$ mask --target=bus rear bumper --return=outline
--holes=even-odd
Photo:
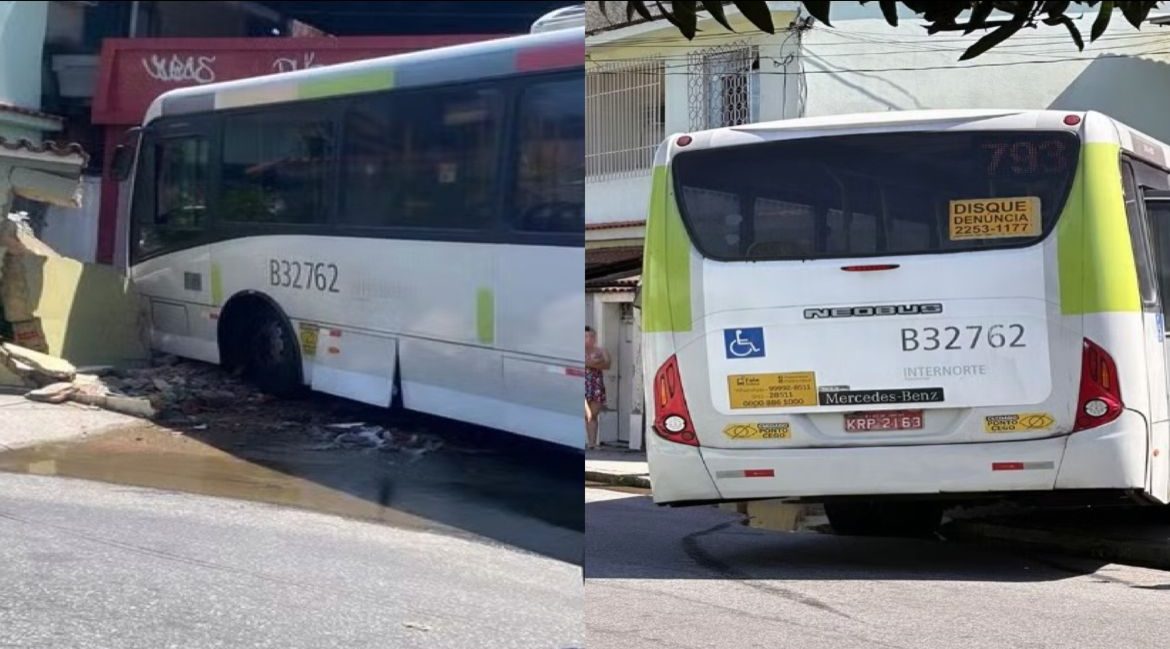
[[[1148,431],[1143,416],[1128,410],[1116,421],[1100,428],[1064,436],[1036,440],[940,445],[795,449],[763,449],[745,450],[682,446],[659,439],[649,440],[650,476],[656,503],[774,498],[811,498],[832,496],[962,494],[997,492],[1030,492],[1060,489],[1144,489]]]

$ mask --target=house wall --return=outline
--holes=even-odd
[[[910,15],[896,27],[887,25],[876,6],[862,7],[843,2],[834,7],[833,28],[818,25],[802,35],[801,57],[807,85],[806,116],[917,109],[976,108],[1098,110],[1162,140],[1170,140],[1170,121],[1164,118],[1170,99],[1170,29],[1147,25],[1137,31],[1117,13],[1100,39],[1079,52],[1063,26],[1044,26],[1023,32],[969,62],[958,62],[958,55],[978,37],[952,33],[926,34],[921,22]],[[1070,14],[1086,38],[1097,9],[1081,10],[1074,6]],[[783,96],[772,82],[766,101],[783,102]]]

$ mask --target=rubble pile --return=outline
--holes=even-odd
[[[32,389],[24,395],[30,400],[48,403],[62,403],[70,401],[143,418],[153,418],[157,412],[149,399],[133,397],[111,389],[99,374],[112,370],[108,368],[77,368],[67,361],[56,357],[10,343],[0,343],[0,364],[27,387]]]
[[[178,418],[264,400],[264,396],[236,376],[226,373],[217,366],[181,361],[174,356],[164,355],[154,359],[150,367],[114,371],[103,377],[102,382],[110,391],[128,396],[148,399],[163,419]]]
[[[23,383],[27,400],[58,404],[70,402],[154,420],[165,426],[201,430],[226,427],[278,442],[277,433],[300,438],[303,450],[320,451],[336,450],[393,453],[412,462],[444,446],[437,436],[349,419],[355,416],[383,419],[385,412],[344,400],[267,403],[271,399],[237,377],[213,365],[180,360],[168,355],[153,358],[149,367],[124,369],[105,366],[79,368],[62,359],[10,343],[0,343],[0,364]]]
[[[173,355],[157,358],[151,367],[126,369],[107,367],[76,368],[68,361],[9,343],[0,343],[0,364],[22,381],[25,387],[32,388],[25,396],[30,400],[48,403],[75,402],[149,419],[179,414],[190,415],[210,409],[221,408],[263,398],[257,392],[236,378],[224,373],[214,366],[179,362]]]

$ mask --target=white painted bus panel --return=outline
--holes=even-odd
[[[1055,438],[999,443],[949,445],[864,447],[828,449],[761,449],[757,450],[701,449],[652,438],[647,447],[655,454],[650,466],[656,502],[710,499],[738,500],[760,498],[850,495],[973,493],[1024,491],[1049,491],[1053,489],[1141,489],[1144,485],[1144,422],[1139,414],[1127,410],[1115,423],[1100,429]],[[744,472],[770,471],[775,475],[746,478]],[[995,465],[1024,467],[1010,470],[996,470]]]

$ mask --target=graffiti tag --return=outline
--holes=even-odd
[[[315,52],[307,52],[299,57],[295,56],[277,58],[273,62],[271,66],[274,72],[280,73],[312,68],[322,67],[315,63]]]
[[[207,84],[216,81],[216,75],[213,67],[216,57],[212,56],[189,56],[183,57],[173,54],[168,57],[164,55],[152,55],[142,59],[143,66],[150,77],[156,80],[166,82],[193,82],[197,84]]]

